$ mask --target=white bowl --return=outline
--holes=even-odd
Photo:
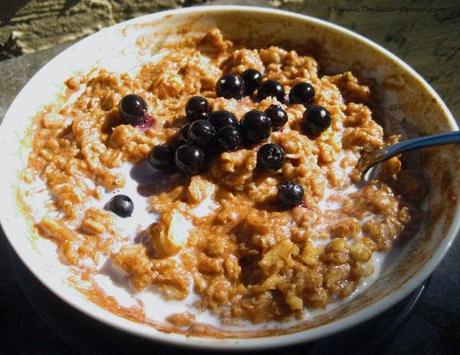
[[[375,79],[380,106],[387,121],[410,125],[419,135],[458,129],[453,117],[435,91],[411,68],[395,56],[366,38],[330,23],[310,17],[271,9],[233,6],[214,6],[181,9],[157,13],[137,18],[102,30],[77,43],[53,59],[36,74],[21,91],[9,109],[2,123],[0,135],[0,161],[5,172],[1,174],[0,195],[3,201],[1,223],[7,237],[16,252],[34,275],[47,287],[63,300],[87,315],[123,331],[144,337],[152,340],[198,348],[234,350],[243,349],[261,349],[306,342],[338,332],[369,319],[401,300],[425,280],[439,263],[451,245],[459,229],[460,219],[460,203],[457,197],[460,191],[460,153],[457,147],[441,147],[424,152],[425,170],[431,181],[426,217],[420,232],[391,252],[376,283],[362,294],[338,308],[319,317],[309,324],[294,328],[284,335],[256,338],[222,339],[193,337],[177,334],[166,334],[144,324],[139,324],[117,316],[93,304],[66,281],[68,270],[57,259],[52,246],[38,237],[17,199],[18,175],[25,165],[29,151],[31,120],[43,105],[52,103],[63,88],[63,81],[77,71],[85,72],[98,65],[116,71],[129,71],[139,59],[149,55],[148,47],[136,46],[136,39],[142,36],[146,41],[174,41],[181,37],[176,30],[185,25],[197,33],[217,25],[228,38],[241,41],[250,46],[278,45],[289,48],[313,48],[324,72],[341,72],[351,70],[362,77]]]

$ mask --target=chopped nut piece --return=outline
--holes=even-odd
[[[279,265],[280,262],[286,261],[289,257],[294,246],[294,244],[290,240],[286,239],[276,245],[271,249],[265,253],[262,259],[259,263],[262,269],[267,271],[271,269],[275,265]]]
[[[105,228],[103,224],[91,219],[85,219],[82,223],[82,231],[85,233],[96,235],[100,235],[104,233],[105,232]]]
[[[172,256],[180,252],[181,248],[185,246],[191,228],[191,224],[178,210],[172,210],[163,214],[160,218],[158,222],[154,224],[148,229],[148,233],[152,247],[157,258],[163,258]]]

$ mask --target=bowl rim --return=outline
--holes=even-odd
[[[182,335],[176,333],[166,334],[146,326],[137,327],[138,323],[116,316],[121,322],[113,322],[101,314],[93,314],[81,304],[73,299],[69,299],[59,288],[48,284],[44,274],[35,269],[32,260],[28,259],[9,231],[13,223],[6,219],[4,214],[0,214],[0,222],[5,235],[16,254],[38,280],[53,293],[63,301],[89,317],[121,331],[147,339],[166,344],[190,348],[212,350],[260,350],[304,343],[328,336],[352,327],[372,318],[398,302],[408,295],[427,278],[441,261],[451,246],[460,228],[460,202],[456,203],[453,219],[445,238],[441,242],[429,260],[405,283],[396,291],[386,296],[370,306],[366,307],[351,315],[329,323],[316,327],[289,334],[254,338],[233,338],[223,339]],[[330,22],[307,15],[299,14],[283,10],[254,6],[226,5],[208,5],[168,10],[145,15],[128,20],[103,29],[79,41],[66,49],[53,58],[37,72],[19,92],[6,113],[0,127],[0,138],[6,136],[5,122],[12,120],[12,111],[19,96],[37,76],[40,72],[54,64],[67,52],[80,48],[88,41],[92,41],[105,31],[112,31],[130,25],[147,22],[174,15],[227,12],[235,11],[256,14],[271,14],[293,19],[333,30],[360,42],[373,49],[392,61],[406,72],[420,84],[434,98],[447,119],[452,130],[458,130],[458,125],[446,105],[432,87],[412,68],[402,60],[381,46],[363,36],[345,28]]]

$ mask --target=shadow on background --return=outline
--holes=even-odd
[[[13,18],[16,13],[27,4],[31,0],[4,0],[0,1],[0,26],[9,24],[11,19],[12,18]]]

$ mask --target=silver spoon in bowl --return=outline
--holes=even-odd
[[[376,151],[363,154],[357,163],[357,167],[361,172],[361,182],[365,184],[371,181],[375,176],[375,169],[377,164],[387,160],[404,152],[412,150],[435,146],[449,144],[460,143],[460,131],[454,131],[450,132],[420,137],[393,144]]]

